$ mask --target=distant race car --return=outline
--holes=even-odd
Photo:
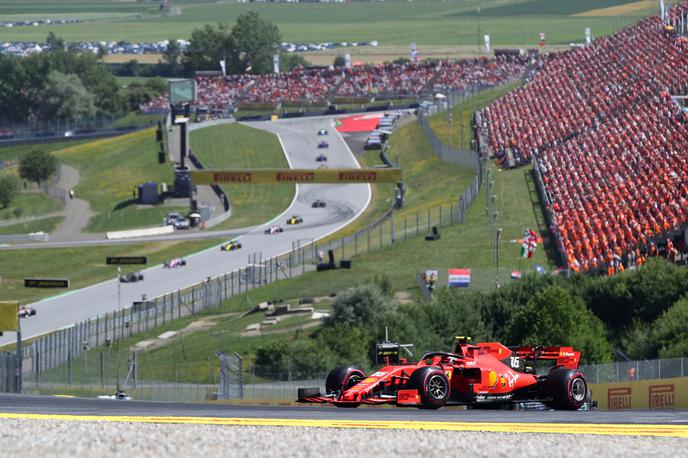
[[[316,156],[316,161],[319,162],[326,162],[328,159],[326,155],[324,154],[318,154],[320,155]]]
[[[312,208],[322,208],[326,207],[326,202],[322,200],[318,199],[312,203]]]
[[[320,136],[328,135],[328,130],[326,129],[320,129],[317,134]]]
[[[276,234],[283,232],[283,228],[280,228],[282,227],[275,225],[273,225],[268,228],[264,230],[265,234],[271,235]]]
[[[101,395],[97,396],[98,399],[119,400],[131,400],[132,398],[123,391],[119,391],[115,394],[111,395]]]
[[[143,274],[139,271],[133,271],[120,276],[118,280],[123,283],[137,282],[144,279],[144,278]]]
[[[23,305],[18,307],[18,314],[19,318],[27,318],[31,316],[35,316],[37,312],[34,308],[27,306]]]
[[[326,141],[322,141],[318,143],[318,148],[322,149],[325,148],[329,148],[329,143]]]
[[[576,410],[586,407],[594,408],[586,379],[578,369],[581,354],[570,347],[551,347],[533,346],[507,347],[497,342],[470,344],[468,338],[459,337],[454,353],[442,352],[428,352],[416,363],[408,363],[402,358],[399,365],[388,365],[368,376],[361,370],[352,366],[341,366],[331,371],[326,380],[326,392],[322,395],[319,388],[303,388],[298,390],[298,402],[330,403],[340,407],[356,407],[361,404],[391,404],[436,409],[446,405],[485,405],[499,407],[517,402],[538,401],[551,408],[566,410]],[[544,375],[537,375],[536,366],[541,361],[549,362],[554,366]]]
[[[242,248],[242,244],[236,240],[232,240],[232,241],[225,242],[225,243],[221,245],[221,251],[232,251],[237,250]]]
[[[303,222],[303,219],[300,217],[295,215],[291,217],[286,221],[286,224],[290,225],[294,225],[299,224]]]
[[[164,264],[164,268],[176,268],[184,266],[188,263],[182,258],[175,258],[165,263]]]

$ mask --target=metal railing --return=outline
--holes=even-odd
[[[688,358],[673,358],[669,359],[663,359],[630,361],[605,364],[580,366],[580,370],[584,373],[589,383],[600,383],[623,382],[646,380],[657,380],[669,378],[685,377],[688,376]]]

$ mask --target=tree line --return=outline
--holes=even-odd
[[[487,292],[446,289],[437,290],[431,304],[400,304],[393,299],[388,285],[378,280],[338,295],[333,304],[333,313],[321,328],[308,335],[297,335],[289,341],[270,343],[256,350],[255,373],[265,376],[290,373],[292,377],[305,377],[326,373],[338,364],[355,364],[367,370],[374,366],[374,343],[384,339],[386,327],[392,340],[415,345],[417,358],[425,351],[451,351],[455,335],[470,335],[477,341],[499,341],[507,345],[570,345],[582,352],[582,363],[603,363],[622,358],[639,359],[682,357],[688,355],[688,269],[674,265],[662,259],[653,259],[641,268],[610,277],[597,277],[578,275],[568,279],[561,276],[533,274],[502,288]]]
[[[128,111],[135,111],[139,105],[164,93],[166,89],[166,82],[160,78],[143,83],[132,83],[123,91],[112,70],[102,60],[106,53],[104,49],[96,55],[68,45],[52,32],[46,37],[47,51],[31,54],[28,58],[0,53],[0,106],[13,108],[0,112],[0,120],[19,122],[62,119],[67,120],[87,119],[99,115],[113,115]],[[306,61],[298,55],[280,52],[281,34],[277,26],[260,18],[254,11],[239,16],[235,24],[220,23],[215,26],[207,25],[192,31],[188,49],[182,50],[174,37],[170,40],[166,51],[154,70],[146,70],[134,60],[118,66],[116,72],[121,76],[135,76],[147,74],[155,76],[192,76],[198,70],[220,70],[220,60],[225,61],[227,74],[242,73],[266,74],[272,72],[273,54],[280,54],[281,69],[288,71],[299,65],[307,65]]]

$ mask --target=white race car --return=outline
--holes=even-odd
[[[176,268],[181,267],[186,265],[186,261],[182,258],[174,258],[164,264],[164,268]]]
[[[263,231],[268,235],[272,235],[277,234],[283,232],[283,228],[280,228],[282,227],[275,225],[273,225]]]

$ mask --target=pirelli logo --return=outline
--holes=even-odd
[[[347,169],[326,169],[264,169],[242,170],[202,170],[190,172],[191,180],[194,185],[225,184],[273,184],[296,183],[327,184],[368,183],[402,183],[401,169],[395,168]]]
[[[314,182],[315,178],[315,172],[276,172],[276,182],[297,182],[301,183],[306,182]]]
[[[346,182],[376,182],[378,177],[377,172],[363,171],[352,171],[348,172],[339,172],[339,181]]]
[[[665,384],[663,385],[649,385],[649,399],[650,409],[671,409],[675,408],[675,384]]]
[[[608,388],[608,410],[630,410],[631,408],[632,391],[631,387],[625,387],[621,388]]]
[[[226,172],[213,172],[213,181],[216,183],[250,183],[252,180],[252,172],[234,172],[228,171]]]

